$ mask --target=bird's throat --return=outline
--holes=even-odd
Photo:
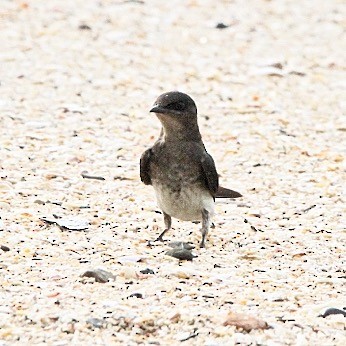
[[[160,137],[166,141],[201,141],[201,136],[197,122],[187,121],[183,122],[172,119],[160,119],[162,126]]]

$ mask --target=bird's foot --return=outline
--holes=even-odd
[[[161,235],[154,240],[152,241],[155,242],[164,242],[165,241]]]
[[[159,242],[164,242],[165,240],[163,238],[164,234],[169,230],[167,229],[166,229],[158,236],[160,237],[157,237],[154,241],[154,242],[161,241]]]

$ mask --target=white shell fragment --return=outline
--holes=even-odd
[[[84,230],[88,228],[90,224],[87,220],[85,220],[77,218],[44,218],[46,217],[40,219],[42,220],[49,223],[56,224],[61,227],[66,229],[73,230]]]

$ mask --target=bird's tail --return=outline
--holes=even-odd
[[[216,193],[215,197],[218,198],[238,198],[243,196],[239,193],[235,191],[231,190],[230,189],[219,186],[218,191]]]

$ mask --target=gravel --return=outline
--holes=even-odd
[[[174,345],[184,342],[190,345],[344,345],[345,337],[345,273],[346,245],[345,222],[345,94],[344,6],[341,1],[236,0],[232,1],[191,0],[185,1],[52,0],[48,1],[3,1],[0,10],[0,165],[0,288],[0,345],[119,345]],[[180,261],[164,254],[170,249],[167,244],[152,242],[162,232],[163,220],[156,206],[153,190],[139,181],[139,156],[159,136],[159,121],[148,111],[159,93],[178,89],[192,96],[199,110],[199,124],[207,149],[214,157],[223,185],[240,192],[244,197],[235,201],[221,201],[216,207],[215,228],[210,231],[206,249],[199,249],[199,225],[175,220],[166,240],[195,244],[193,261]],[[98,267],[116,278],[103,283],[79,275]],[[339,313],[320,317],[328,308],[338,309]],[[271,328],[252,328],[255,323]]]

